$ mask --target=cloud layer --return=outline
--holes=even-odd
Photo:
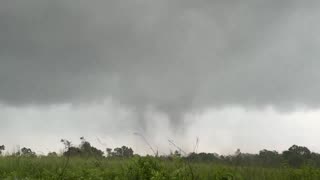
[[[17,105],[40,104],[86,103],[105,99],[111,97],[120,102],[138,108],[144,108],[151,105],[161,110],[172,114],[189,109],[216,106],[238,105],[243,106],[265,106],[269,105],[281,108],[286,108],[301,104],[312,107],[320,105],[320,87],[318,82],[320,75],[318,68],[320,64],[319,58],[320,26],[317,22],[320,16],[318,1],[294,1],[290,0],[228,2],[224,1],[196,1],[116,0],[105,1],[95,0],[90,1],[60,0],[55,1],[43,0],[6,0],[0,2],[0,101],[4,104]]]

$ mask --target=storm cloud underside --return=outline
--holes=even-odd
[[[317,22],[320,16],[318,1],[279,0],[264,1],[260,0],[234,1],[194,1],[118,0],[103,1],[97,0],[88,1],[62,0],[51,1],[47,0],[5,0],[0,2],[0,102],[12,106],[31,105],[46,105],[72,103],[79,104],[102,101],[110,96],[121,103],[140,109],[153,106],[164,112],[173,113],[212,106],[223,106],[234,105],[256,107],[272,106],[285,109],[298,105],[304,105],[310,107],[318,107],[320,103],[319,84],[320,73],[317,68],[320,64],[319,58],[320,26]]]

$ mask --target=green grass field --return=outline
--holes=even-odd
[[[180,158],[175,158],[170,160],[151,157],[136,157],[123,159],[119,158],[81,158],[73,157],[69,159],[66,157],[33,157],[11,156],[0,157],[0,179],[71,179],[69,180],[78,179],[108,179],[123,180],[127,179],[132,180],[146,179],[159,180],[172,179],[179,180],[187,179],[206,179],[229,180],[277,180],[315,180],[320,179],[320,169],[305,167],[297,169],[289,168],[271,168],[226,166],[213,163],[190,163]]]

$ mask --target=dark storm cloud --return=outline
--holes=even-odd
[[[226,1],[140,0],[81,1],[69,0],[5,0],[0,2],[0,98],[3,103],[13,105],[70,103],[84,103],[103,99],[110,96],[123,103],[132,105],[138,108],[151,104],[166,112],[172,113],[181,111],[187,108],[235,104],[243,106],[259,106],[270,105],[284,107],[300,104],[317,107],[320,103],[319,70],[320,64],[319,57],[320,27],[318,21],[320,4],[316,1],[296,1],[290,0]]]

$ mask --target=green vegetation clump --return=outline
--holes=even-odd
[[[6,146],[0,146],[0,151],[2,154],[0,157],[0,179],[49,179],[72,180],[104,180],[102,179],[111,180],[200,180],[204,179],[213,180],[306,180],[320,179],[320,155],[311,151],[305,147],[294,145],[287,150],[281,153],[275,151],[263,150],[256,154],[241,153],[238,149],[234,155],[225,156],[214,153],[193,153],[183,156],[178,150],[166,156],[145,156],[135,155],[131,148],[124,146],[112,149],[107,147],[106,153],[94,147],[82,137],[80,146],[72,146],[70,141],[64,140],[60,141],[65,145],[65,152],[60,154],[52,152],[45,156],[40,156],[35,153],[29,148],[23,147],[17,152],[10,154],[3,155]]]

